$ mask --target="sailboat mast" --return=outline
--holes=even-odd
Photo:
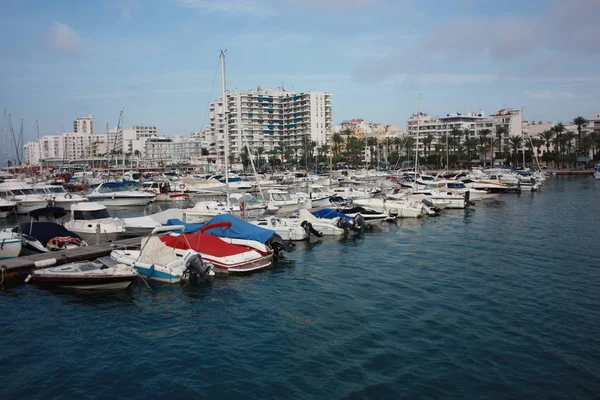
[[[40,120],[36,119],[36,128],[37,136],[39,151],[40,156],[39,157],[40,172],[40,176],[42,176],[43,170],[43,162],[44,156],[42,152],[42,145],[40,137],[39,126],[39,121]]]
[[[226,199],[227,207],[231,206],[230,205],[229,180],[228,176],[229,172],[229,141],[228,132],[227,97],[226,93],[225,72],[225,50],[221,50],[220,53],[222,86],[223,116],[223,122],[224,126],[223,129],[224,133],[225,159],[225,173],[226,195]]]
[[[420,125],[420,117],[421,101],[421,97],[419,96],[418,106],[417,121],[417,128],[416,141],[415,162],[415,184],[416,182],[416,175],[418,172],[419,143]]]

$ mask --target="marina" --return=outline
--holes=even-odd
[[[560,397],[593,398],[600,390],[600,375],[596,367],[600,352],[595,336],[600,324],[596,294],[599,214],[588,212],[597,206],[598,182],[588,177],[557,177],[547,180],[542,191],[507,194],[466,209],[447,209],[438,217],[396,219],[394,223],[377,224],[359,236],[324,237],[317,240],[296,242],[296,249],[274,260],[272,266],[256,274],[224,277],[219,273],[209,280],[172,285],[148,281],[149,287],[138,278],[128,290],[86,291],[39,287],[33,284],[3,285],[0,294],[6,340],[1,348],[0,362],[14,367],[6,371],[0,395],[67,398],[83,391],[97,395],[140,398],[149,396],[308,397],[372,397],[374,389],[391,397],[414,396],[468,398],[495,397],[500,389],[506,397],[544,397],[549,391]],[[88,246],[99,251],[93,257],[102,257],[111,245]],[[160,385],[163,376],[178,376],[175,385]],[[146,366],[148,374],[137,374],[141,364]],[[61,376],[65,383],[56,385],[55,376]]]

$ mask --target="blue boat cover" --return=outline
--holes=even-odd
[[[61,225],[53,222],[25,222],[12,229],[13,232],[19,232],[33,237],[39,241],[45,247],[49,240],[56,237],[71,237],[81,239],[77,234],[68,230]]]
[[[312,212],[313,215],[319,218],[332,219],[338,217],[346,218],[347,219],[352,219],[352,218],[344,214],[332,209],[326,208]]]
[[[125,185],[121,182],[107,182],[106,184],[105,182],[103,186],[110,188],[115,188],[122,187]]]
[[[219,222],[231,222],[231,228],[213,228],[206,230],[206,232],[217,236],[238,239],[244,239],[255,240],[265,244],[275,233],[274,231],[251,224],[236,217],[230,214],[221,214],[212,218],[206,225],[208,225]]]
[[[171,218],[173,219],[168,219],[166,225],[168,226],[181,225],[185,226],[185,229],[183,233],[193,233],[199,231],[200,229],[204,224],[186,223],[176,218]]]

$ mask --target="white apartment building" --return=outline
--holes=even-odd
[[[227,103],[229,142],[229,152],[235,156],[239,155],[247,142],[251,149],[263,148],[265,153],[279,148],[281,144],[286,147],[302,148],[306,140],[314,141],[320,144],[326,143],[331,132],[332,118],[331,95],[326,92],[315,92],[299,93],[289,92],[281,87],[276,90],[263,89],[259,86],[256,90],[245,92],[227,92]],[[201,141],[210,143],[209,152],[220,160],[224,160],[225,148],[223,105],[223,99],[220,98],[209,106],[208,123],[201,136]]]
[[[493,121],[485,116],[484,111],[461,113],[449,113],[444,116],[431,116],[425,113],[413,114],[407,121],[406,133],[409,135],[419,139],[418,144],[419,153],[423,152],[425,148],[422,139],[430,135],[434,136],[430,147],[432,148],[439,143],[445,145],[442,141],[446,134],[451,137],[456,130],[461,131],[460,141],[464,141],[465,137],[463,133],[467,128],[470,132],[470,137],[479,137],[481,130],[485,129],[494,130]],[[416,142],[413,151],[418,147]]]
[[[588,119],[588,123],[585,126],[585,130],[589,133],[597,132],[600,133],[600,112],[596,112],[592,117]]]
[[[465,129],[469,129],[471,138],[476,138],[480,137],[481,132],[484,128],[490,130],[493,136],[500,141],[500,146],[505,146],[510,145],[509,141],[509,137],[513,135],[523,136],[523,118],[521,110],[513,109],[501,109],[495,114],[487,118],[483,111],[464,113],[450,113],[445,116],[431,116],[425,113],[413,114],[407,121],[407,134],[411,136],[419,138],[418,144],[419,152],[422,153],[424,149],[422,139],[431,134],[433,138],[431,145],[432,149],[438,143],[448,134],[452,138],[454,130],[459,130],[462,134],[456,137],[463,143],[466,139],[464,135]],[[507,129],[503,134],[498,132],[500,127]],[[414,151],[418,145],[415,144]]]
[[[120,128],[117,133],[117,128],[110,129],[106,134],[107,147],[108,153],[113,151],[119,154],[132,155],[137,151],[142,154],[144,150],[144,141],[149,138],[153,138],[158,136],[158,131],[156,126],[135,126],[130,128]]]
[[[30,165],[39,165],[41,161],[48,162],[63,160],[81,160],[88,159],[94,156],[94,143],[97,136],[87,133],[66,132],[59,135],[48,135],[40,137],[40,139],[28,143],[24,145],[24,158],[26,163]]]
[[[202,154],[203,142],[194,137],[188,138],[179,136],[175,137],[156,136],[145,139],[143,153],[145,162],[151,166],[156,167],[173,164],[180,164],[185,163],[196,164],[200,161]]]
[[[78,133],[85,133],[94,134],[94,116],[91,114],[86,117],[77,117],[74,121],[73,128],[73,132]]]

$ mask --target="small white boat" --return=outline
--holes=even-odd
[[[125,227],[125,231],[123,236],[133,237],[138,236],[146,236],[150,234],[156,228],[163,225],[150,216],[141,216],[143,217],[122,218]]]
[[[87,203],[79,203],[71,205],[71,220],[64,224],[65,228],[75,233],[88,243],[94,244],[98,241],[102,243],[110,242],[114,241],[125,233],[125,226],[123,220],[118,218],[111,218],[106,208],[103,204],[92,202]]]
[[[178,255],[174,248],[167,246],[156,234],[160,232],[175,230],[183,231],[186,227],[174,225],[155,229],[151,236],[142,238],[141,243],[141,250],[113,250],[110,256],[118,262],[133,266],[143,276],[149,279],[167,283],[177,283],[184,280],[209,277],[214,275],[212,264],[204,262],[199,253],[193,250],[186,250]]]
[[[424,208],[424,204],[419,200],[388,200],[381,198],[373,198],[369,199],[358,199],[353,201],[353,203],[365,207],[371,208],[380,213],[386,213],[393,217],[404,218],[418,218],[427,214],[427,210]],[[364,218],[368,221],[367,217]]]
[[[22,240],[18,234],[14,233],[8,229],[0,230],[0,260],[8,259],[18,257],[21,251],[22,247]]]
[[[344,230],[342,226],[339,221],[342,217],[338,217],[331,219],[323,218],[319,218],[315,216],[307,210],[303,209],[299,211],[299,220],[309,222],[313,228],[324,236],[340,236],[345,234]]]
[[[14,213],[16,209],[17,205],[18,204],[14,201],[10,201],[4,198],[0,198],[0,218],[7,218],[10,213]]]
[[[92,261],[77,262],[51,268],[36,270],[25,281],[43,285],[51,285],[65,288],[106,290],[109,289],[126,289],[139,274],[130,266],[116,263],[109,257],[105,257]]]
[[[197,222],[192,218],[211,218],[217,215],[226,214],[230,214],[246,218],[248,217],[253,218],[263,215],[268,208],[265,204],[249,194],[231,194],[229,206],[225,200],[201,201],[197,202],[193,208],[185,209],[184,212],[190,222]]]
[[[37,184],[33,186],[36,189],[37,193],[44,197],[47,201],[49,206],[56,207],[61,207],[67,209],[69,208],[71,204],[82,202],[87,202],[88,199],[76,193],[70,193],[65,190],[62,185],[41,185]]]
[[[17,214],[26,214],[34,210],[46,207],[47,205],[47,200],[36,192],[36,190],[30,185],[24,182],[16,181],[7,181],[0,183],[0,197],[16,202],[16,210]]]
[[[267,209],[272,212],[275,212],[279,214],[290,213],[302,208],[306,208],[305,204],[307,203],[306,199],[298,198],[294,198],[287,192],[279,190],[272,189],[268,191],[268,200]]]
[[[155,200],[155,194],[143,191],[144,190],[131,190],[122,183],[116,182],[106,182],[108,183],[103,183],[96,187],[93,192],[88,195],[89,200],[101,203],[107,206],[144,206]]]
[[[310,231],[303,226],[301,226],[302,221],[297,218],[284,218],[276,216],[268,216],[266,217],[262,217],[255,221],[250,221],[250,223],[275,232],[285,240],[297,241],[308,240]],[[318,237],[323,236],[319,234]]]

